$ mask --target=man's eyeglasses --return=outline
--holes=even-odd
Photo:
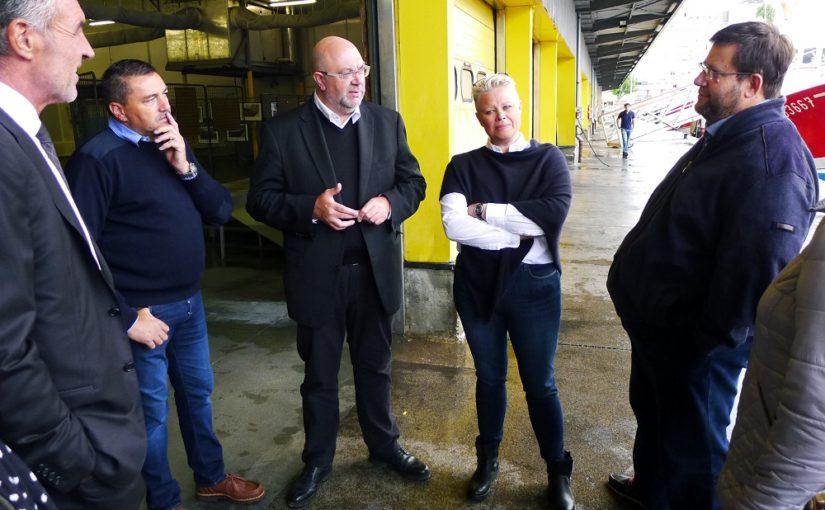
[[[326,76],[332,76],[344,80],[350,80],[356,75],[363,77],[369,76],[370,69],[370,65],[363,65],[357,69],[340,73],[321,71],[319,72]]]
[[[708,80],[717,81],[722,77],[734,75],[739,76],[747,76],[755,73],[747,72],[724,72],[718,71],[708,66],[704,62],[700,62],[699,65],[700,68]]]

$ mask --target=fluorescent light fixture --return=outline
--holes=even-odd
[[[105,25],[114,24],[115,22],[111,20],[91,20],[88,25],[91,26],[100,26]]]
[[[318,0],[271,0],[269,3],[270,7],[284,7],[293,6],[314,4]]]

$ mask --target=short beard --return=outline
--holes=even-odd
[[[738,82],[736,87],[731,89],[729,93],[721,97],[716,97],[708,96],[706,102],[701,106],[697,104],[696,111],[706,119],[707,125],[710,125],[718,121],[728,117],[737,112],[738,100],[741,90],[741,86]]]
[[[354,102],[350,102],[346,96],[341,98],[338,103],[342,110],[351,113],[357,109],[361,102],[361,100]]]

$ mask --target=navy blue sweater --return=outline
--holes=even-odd
[[[440,193],[441,197],[450,193],[460,193],[466,197],[468,203],[510,203],[543,230],[555,266],[561,272],[559,241],[562,226],[569,210],[572,192],[571,181],[565,157],[557,147],[532,140],[529,148],[518,152],[498,153],[484,147],[454,156],[447,166]],[[470,288],[477,313],[486,318],[491,317],[496,305],[506,290],[514,271],[532,247],[533,239],[524,239],[518,247],[493,251],[462,244],[456,263],[455,278],[461,280]]]
[[[116,287],[131,309],[186,299],[197,292],[205,263],[205,257],[202,223],[223,224],[231,217],[232,206],[229,192],[206,173],[187,146],[188,159],[198,165],[198,177],[183,182],[153,142],[135,144],[120,138],[107,128],[78,149],[67,164],[66,173],[75,200],[92,236],[97,242],[111,269]],[[124,327],[129,328],[136,318],[134,310],[122,310]]]
[[[625,238],[615,255],[609,274],[607,286],[618,314],[626,326],[663,328],[675,332],[666,340],[688,342],[695,351],[702,355],[720,345],[734,346],[743,342],[750,336],[758,301],[772,279],[799,252],[814,215],[811,209],[818,199],[818,186],[813,159],[792,123],[784,116],[784,98],[763,102],[730,117],[713,136],[707,136],[693,147],[672,169],[650,197],[638,223]]]

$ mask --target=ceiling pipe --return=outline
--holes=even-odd
[[[114,6],[103,5],[89,0],[81,0],[80,3],[87,18],[98,20],[110,20],[120,23],[143,27],[157,28],[177,30],[190,29],[198,29],[203,25],[204,17],[200,9],[189,6],[174,13],[166,13],[155,11],[143,11]]]
[[[95,30],[87,30],[85,34],[90,43],[93,48],[97,48],[113,46],[132,43],[145,42],[161,38],[165,36],[165,30],[160,28],[126,27],[121,29],[93,31]]]
[[[314,10],[306,14],[287,14],[259,15],[245,8],[237,7],[231,8],[229,14],[230,27],[248,30],[267,30],[275,28],[304,28],[317,26],[360,16],[360,0],[347,0],[338,4],[318,10]]]
[[[164,37],[166,30],[198,29],[207,30],[206,16],[199,8],[188,7],[173,13],[164,13],[156,11],[141,11],[115,6],[102,5],[90,0],[80,0],[87,18],[99,20],[110,20],[126,25],[118,28],[106,27],[94,27],[86,30],[86,36],[93,48],[107,47],[131,43],[146,42]],[[317,26],[360,16],[360,0],[345,0],[339,4],[313,11],[307,14],[278,14],[265,16],[259,15],[244,8],[237,7],[229,9],[229,22],[231,28],[256,31],[277,28],[303,28]]]

